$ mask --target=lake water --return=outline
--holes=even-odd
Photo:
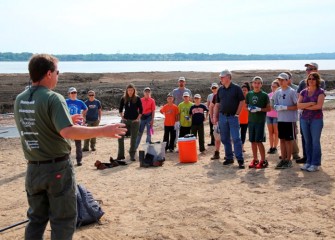
[[[173,71],[192,71],[215,72],[219,72],[224,69],[235,70],[300,70],[304,69],[305,63],[312,62],[318,62],[320,70],[331,70],[335,69],[335,60],[261,60],[257,61],[140,61],[104,62],[60,62],[59,65],[60,72],[94,73],[104,73],[133,72],[147,72],[158,71],[162,72]],[[0,73],[28,73],[27,62],[0,62]]]
[[[3,138],[14,138],[19,137],[19,133],[17,128],[15,127],[17,126],[0,126],[0,139]],[[100,125],[104,125],[112,123],[119,123],[121,119],[116,112],[112,112],[114,113],[103,115],[101,120]],[[161,120],[165,118],[163,114],[162,114],[157,110],[156,109],[155,116],[155,120]]]

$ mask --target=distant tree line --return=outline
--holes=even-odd
[[[184,53],[162,54],[118,54],[70,54],[54,55],[62,61],[221,61],[228,60],[226,61],[243,60],[297,60],[320,59],[335,59],[335,53],[322,53],[300,54],[251,54],[247,55],[239,54],[226,54],[222,53],[216,54],[194,53]],[[0,52],[0,61],[28,61],[33,53],[24,52],[22,53]]]

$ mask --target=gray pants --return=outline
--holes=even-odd
[[[139,121],[135,122],[132,120],[127,120],[122,123],[125,123],[126,125],[127,130],[131,132],[130,141],[130,150],[129,148],[130,159],[134,159],[135,158],[136,148],[136,140],[138,135],[139,125]],[[118,153],[117,158],[120,159],[124,159],[125,157],[124,138],[124,136],[121,137],[123,138],[119,138],[118,141]]]
[[[56,240],[56,239],[71,240],[75,230],[77,211],[75,189],[75,180],[73,166],[71,160],[68,160],[56,163],[42,164],[28,164],[26,179],[26,189],[29,207],[27,214],[29,222],[25,230],[25,240],[38,239],[43,239],[43,235],[48,222],[50,219],[51,233],[51,239]]]
[[[90,138],[92,139],[88,139],[84,140],[84,147],[82,147],[86,150],[89,150],[89,142],[90,144],[91,149],[95,149],[96,142],[96,138]],[[90,127],[100,126],[99,125],[100,121],[98,119],[97,121],[91,122],[87,122],[87,126]]]

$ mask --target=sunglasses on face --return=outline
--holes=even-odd
[[[77,94],[77,92],[72,92],[69,94]]]
[[[306,67],[306,71],[312,71],[316,70],[316,68],[312,68],[308,67],[307,69]]]
[[[217,87],[213,87],[210,89],[214,90],[212,89],[217,89]]]
[[[316,82],[316,79],[314,78],[309,78],[306,80],[315,80]]]
[[[92,95],[88,95],[89,97],[93,97],[95,95],[90,94]]]

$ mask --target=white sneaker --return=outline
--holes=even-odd
[[[309,169],[308,167],[307,170],[309,172],[315,172],[319,170],[319,167],[315,165],[310,165]]]
[[[305,163],[307,164],[305,164],[300,168],[301,170],[305,171],[312,165]]]

